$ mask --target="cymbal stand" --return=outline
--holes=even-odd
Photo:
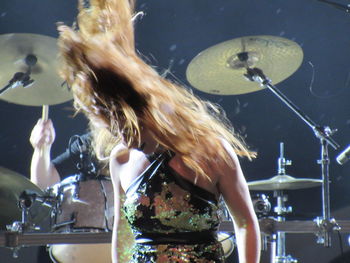
[[[40,227],[39,227],[29,221],[31,220],[29,212],[34,202],[39,202],[47,206],[51,207],[55,204],[55,200],[56,201],[54,197],[50,195],[44,195],[42,196],[29,190],[24,190],[19,197],[18,206],[21,210],[21,221],[16,221],[11,224],[13,225],[7,225],[6,227],[8,231],[22,233],[29,231],[27,232],[34,230],[40,230]]]
[[[23,191],[19,197],[18,206],[21,210],[21,221],[16,221],[11,225],[7,225],[7,229],[12,232],[17,232],[22,233],[27,230],[31,230],[35,229],[40,230],[35,227],[35,225],[31,224],[29,218],[29,211],[33,204],[35,200],[35,198],[32,194],[27,192],[28,191]]]
[[[14,235],[19,233],[23,233],[27,230],[37,230],[41,229],[37,227],[33,224],[31,224],[28,218],[29,216],[29,211],[32,206],[34,202],[35,198],[29,194],[25,191],[19,196],[18,206],[21,210],[21,221],[16,221],[11,224],[6,226],[7,230]],[[22,247],[18,246],[12,246],[11,242],[15,242],[15,238],[9,238],[8,242],[6,246],[11,248],[12,252],[13,258],[18,258],[20,248]]]
[[[276,248],[275,255],[273,263],[296,263],[299,262],[290,255],[286,256],[285,241],[285,233],[278,231],[277,233]],[[292,207],[285,207],[285,203],[288,199],[287,195],[284,195],[283,190],[274,190],[274,195],[277,199],[277,205],[274,210],[277,214],[277,221],[280,222],[286,221],[284,215],[292,212]],[[280,156],[278,159],[278,175],[286,175],[285,171],[286,171],[285,167],[288,165],[291,165],[291,160],[286,160],[284,157],[284,144],[282,141],[280,144]]]
[[[323,211],[322,218],[316,219],[321,230],[322,236],[318,241],[327,247],[331,246],[330,234],[337,226],[335,220],[330,218],[330,206],[329,183],[329,164],[330,162],[328,154],[328,145],[329,145],[338,150],[339,146],[331,137],[336,131],[327,126],[322,126],[318,125],[313,121],[292,102],[279,90],[271,84],[271,80],[266,77],[261,69],[257,68],[251,68],[247,67],[247,73],[243,75],[249,80],[258,83],[263,87],[267,88],[275,95],[307,124],[313,131],[316,137],[320,140],[321,148],[321,158],[317,163],[321,165],[322,181],[322,203]]]

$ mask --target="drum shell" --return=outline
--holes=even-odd
[[[113,195],[113,187],[110,178],[92,179],[81,181],[77,180],[76,176],[73,176],[62,181],[61,183],[54,186],[54,191],[57,201],[52,213],[52,230],[55,232],[72,232],[87,231],[91,232],[102,231],[112,231],[113,225],[114,204]]]
[[[96,178],[80,181],[78,176],[71,176],[51,188],[52,195],[55,196],[56,202],[52,214],[52,231],[68,233],[77,232],[99,232],[112,231],[113,227],[114,209],[114,199],[112,182],[109,177]],[[62,263],[88,263],[92,262],[111,263],[111,244],[56,244],[50,246],[50,254],[53,260]],[[124,214],[122,207],[120,207],[120,215],[118,227],[118,239],[117,243],[118,259],[119,262],[129,262],[131,258],[134,239],[129,225]],[[122,203],[125,197],[122,193],[120,198]]]

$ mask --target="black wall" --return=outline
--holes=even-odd
[[[160,0],[144,1],[138,1],[138,8],[147,14],[137,23],[137,48],[162,72],[168,67],[181,83],[189,85],[185,77],[186,68],[193,57],[206,48],[230,39],[251,35],[269,35],[285,37],[298,43],[303,48],[304,58],[301,67],[291,76],[276,86],[316,123],[339,129],[333,138],[342,146],[337,150],[330,148],[331,212],[348,207],[350,203],[350,162],[341,167],[335,163],[335,156],[350,143],[350,62],[350,14],[317,1],[307,0],[284,1],[280,0],[251,0],[239,1],[215,0],[180,0],[174,1]],[[242,164],[248,181],[266,179],[276,175],[280,141],[285,143],[285,156],[294,162],[287,170],[288,174],[298,178],[321,178],[320,167],[316,162],[320,157],[320,144],[312,130],[268,90],[241,95],[220,96],[207,94],[195,89],[195,93],[201,97],[220,104],[224,109],[236,128],[247,136],[247,142],[260,153],[256,161],[250,162],[243,160]],[[76,13],[76,1],[32,0],[0,0],[0,34],[15,33],[32,33],[57,37],[56,22],[61,21],[71,25]],[[28,176],[32,150],[28,140],[32,127],[41,114],[41,108],[18,105],[0,101],[0,165]],[[57,136],[52,155],[56,155],[65,149],[70,135],[84,132],[87,123],[83,116],[73,117],[71,101],[63,104],[50,107],[50,117],[55,124]],[[289,198],[288,205],[292,205],[294,212],[287,219],[311,220],[322,214],[321,205],[321,187],[287,192]],[[0,79],[13,77],[0,71]],[[271,192],[267,192],[274,207],[275,201]],[[7,65],[0,65],[0,69],[7,68]]]

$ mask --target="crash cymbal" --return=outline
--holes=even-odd
[[[248,186],[250,190],[261,190],[265,191],[284,190],[291,190],[309,188],[319,186],[322,184],[322,180],[318,179],[300,178],[295,178],[291,176],[285,175],[278,175],[269,179],[256,181],[248,182]]]
[[[28,179],[20,174],[3,167],[0,167],[0,229],[5,230],[7,225],[11,224],[15,221],[21,221],[21,210],[18,205],[20,195],[23,191],[27,190],[38,195],[43,196],[43,191],[34,184]],[[39,222],[49,215],[49,208],[44,206],[38,202],[34,202],[32,207],[30,209],[30,213],[33,223],[41,223]]]
[[[303,54],[301,47],[297,43],[281,37],[260,35],[262,36],[249,36],[233,39],[213,46],[199,53],[190,63],[186,72],[187,79],[191,85],[198,89],[207,93],[225,95],[242,94],[257,91],[262,89],[258,83],[246,80],[244,76],[246,72],[246,66],[252,68],[256,67],[262,70],[265,75],[270,79],[272,84],[276,84],[282,81],[291,75],[298,69],[302,62]]]
[[[0,64],[0,90],[7,86],[16,73],[20,72],[25,73],[28,68],[28,63],[33,64],[30,75],[34,82],[25,88],[23,85],[5,90],[0,96],[0,99],[17,104],[33,106],[48,105],[58,104],[72,99],[72,93],[67,89],[66,85],[62,85],[63,81],[58,74],[58,62],[57,57],[58,53],[57,40],[51,37],[42,35],[18,33],[20,34],[8,34],[0,35],[0,55],[1,59]]]

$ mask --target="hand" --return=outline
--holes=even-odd
[[[50,147],[53,143],[55,139],[55,129],[54,129],[52,121],[50,119],[45,121],[41,119],[39,119],[37,123],[34,127],[31,133],[30,138],[30,142],[33,148],[36,149],[41,149],[45,147],[45,146],[49,146]]]

